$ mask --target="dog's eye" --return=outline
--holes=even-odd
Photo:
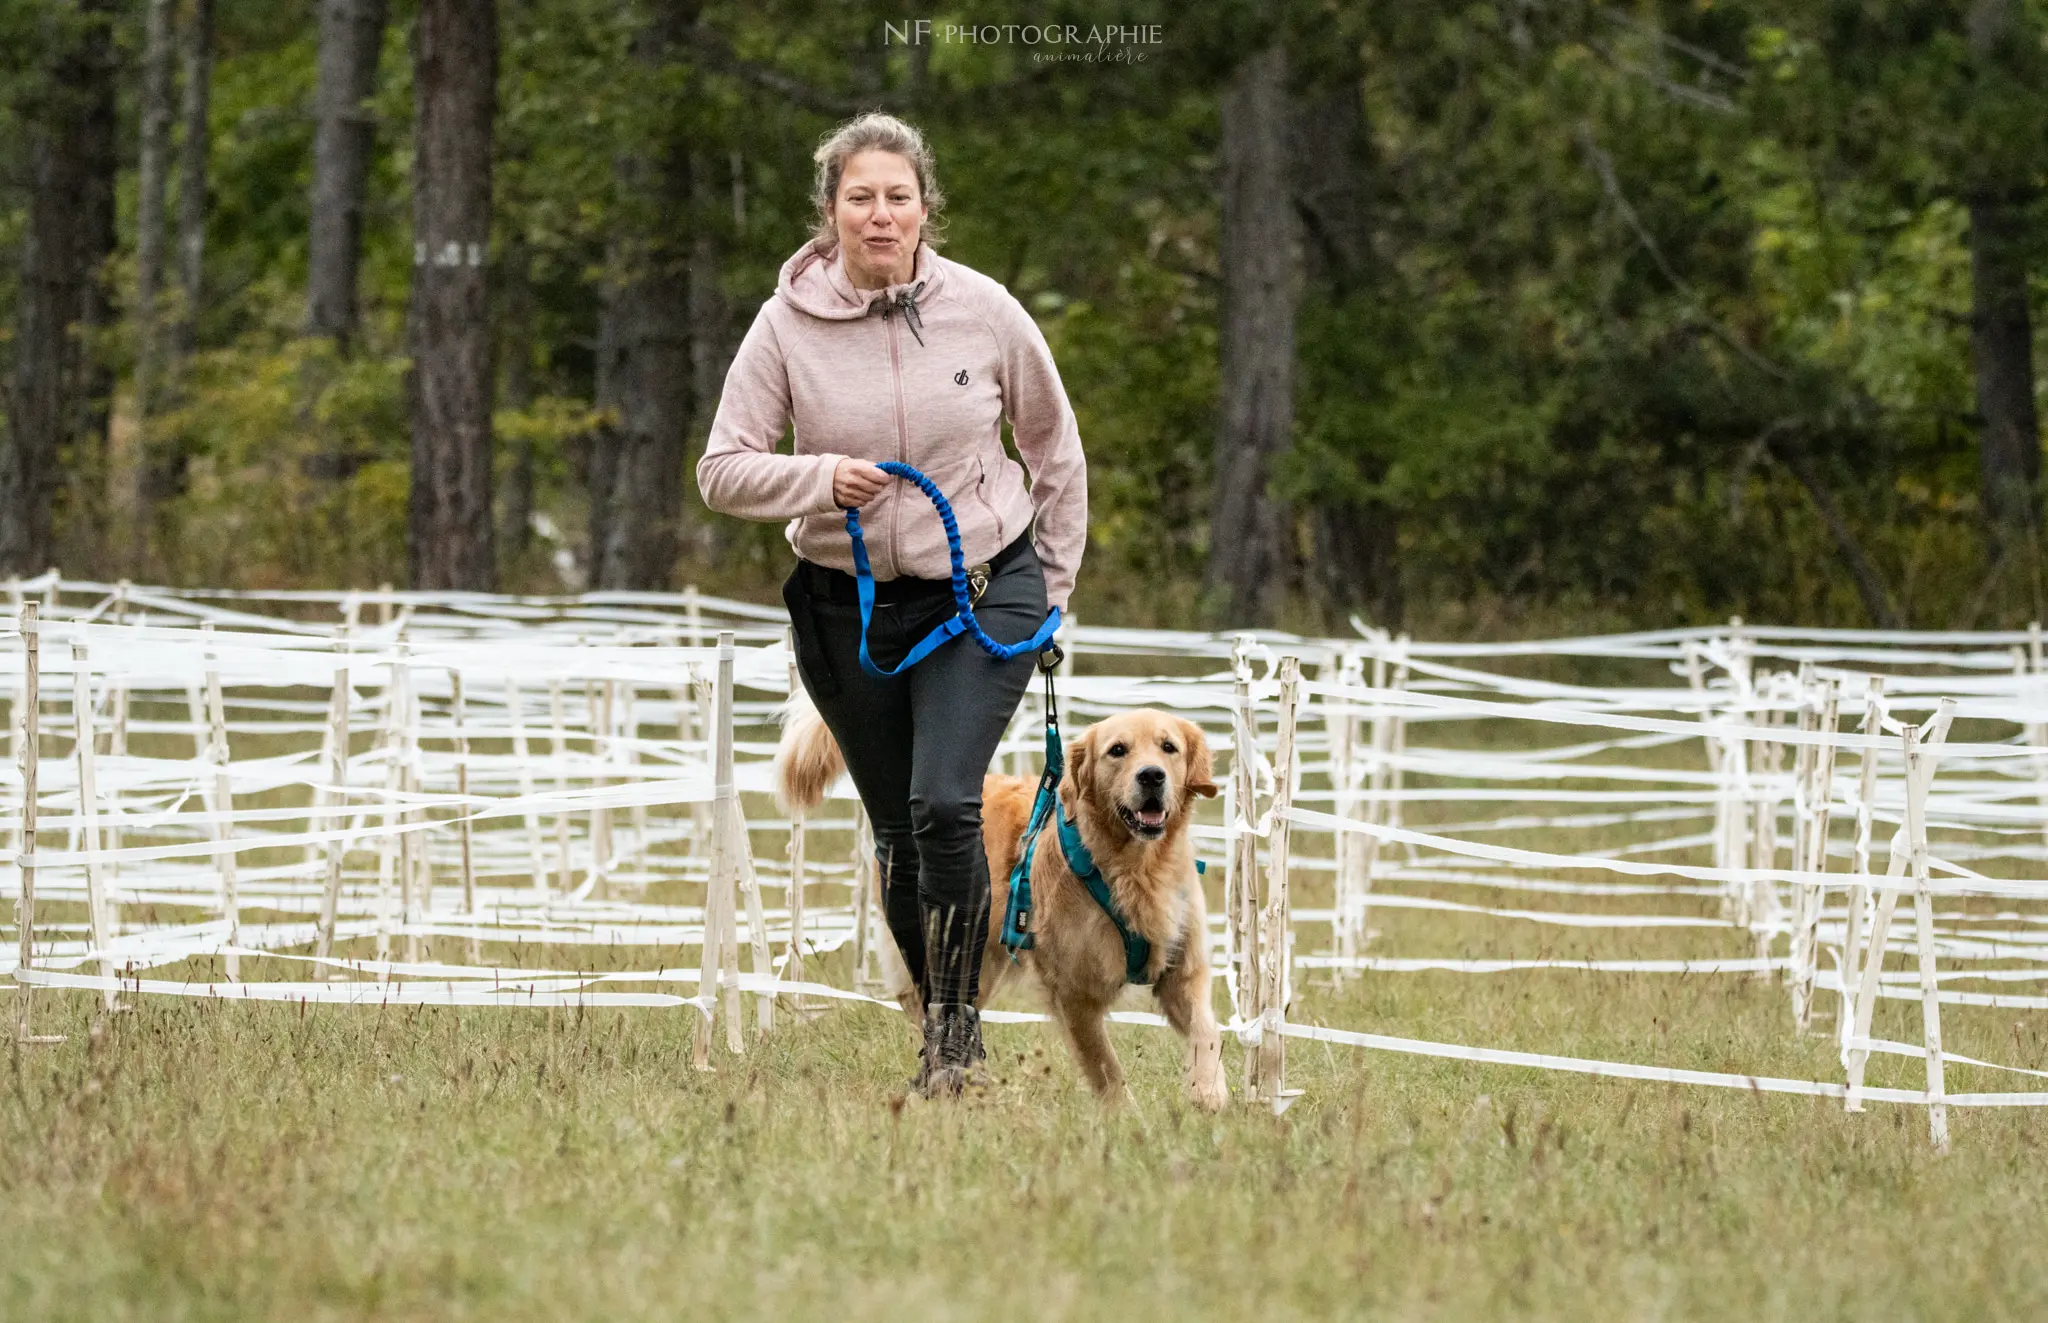
[[[1170,740],[1162,741],[1161,748],[1163,752],[1170,755],[1177,752],[1177,746]]]
[[[1126,744],[1119,742],[1110,746],[1107,752],[1107,756],[1114,758],[1121,758],[1125,756],[1128,751]]]

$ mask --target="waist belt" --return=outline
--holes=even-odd
[[[855,575],[806,560],[799,560],[798,566],[806,587],[815,598],[839,605],[858,606],[859,586]],[[898,578],[874,583],[874,601],[878,604],[898,604],[950,598],[953,590],[952,579]],[[976,571],[984,571],[981,586],[1023,554],[1030,544],[1028,531],[999,551],[983,566],[974,566],[967,569],[972,599],[978,601],[981,588],[975,587]]]

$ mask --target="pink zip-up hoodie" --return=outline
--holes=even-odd
[[[697,477],[706,505],[715,511],[754,520],[788,520],[787,540],[804,560],[852,572],[851,544],[831,487],[841,457],[908,462],[933,480],[954,508],[967,564],[984,562],[1035,524],[1034,543],[1043,564],[1049,604],[1064,608],[1075,581],[1087,530],[1086,466],[1076,421],[1047,343],[1032,318],[1003,285],[920,244],[912,281],[872,292],[853,287],[834,244],[821,251],[814,240],[782,266],[776,294],[763,304],[730,367]],[[861,510],[874,577],[944,579],[951,573],[944,528],[928,498],[899,480]],[[1005,414],[1024,466],[1008,455],[1000,435]],[[775,449],[792,423],[794,454]]]

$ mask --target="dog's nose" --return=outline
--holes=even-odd
[[[1136,783],[1140,788],[1151,791],[1162,791],[1166,782],[1166,771],[1161,767],[1155,765],[1142,768],[1135,774]]]

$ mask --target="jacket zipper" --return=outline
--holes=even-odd
[[[988,496],[986,484],[986,463],[981,454],[977,453],[976,459],[978,475],[976,489],[977,498],[994,523],[997,531],[997,546],[1003,547],[1008,545],[1004,521]]]
[[[894,317],[885,308],[884,317],[890,352],[897,438],[897,462],[907,464],[907,425],[901,376],[900,355]],[[892,501],[890,508],[889,548],[892,577],[901,576],[898,530],[900,522],[900,501]]]

